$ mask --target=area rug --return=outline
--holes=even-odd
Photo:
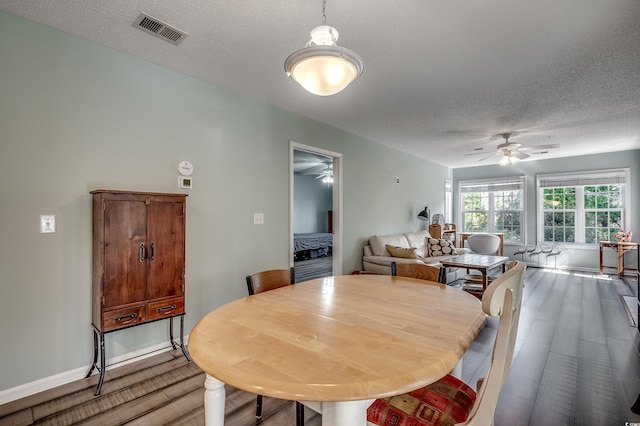
[[[622,301],[631,326],[636,328],[638,325],[638,299],[634,296],[627,296],[621,295]]]

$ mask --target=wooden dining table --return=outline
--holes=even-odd
[[[323,426],[366,426],[366,408],[377,398],[401,394],[434,382],[452,370],[487,321],[477,298],[459,289],[436,283],[411,278],[364,274],[320,278],[235,300],[214,310],[202,318],[190,333],[188,345],[193,361],[206,373],[204,405],[206,426],[223,426],[225,410],[225,383],[238,389],[270,397],[303,402],[321,413]]]

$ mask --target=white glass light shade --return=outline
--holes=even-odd
[[[363,62],[359,55],[348,49],[337,46],[338,32],[332,27],[324,25],[314,28],[311,32],[311,39],[306,47],[294,52],[286,59],[284,67],[287,74],[309,92],[321,96],[327,96],[335,94],[341,91],[359,76],[363,70]]]
[[[358,55],[347,49],[336,46],[310,46],[299,50],[290,55],[285,62],[285,72],[308,91],[319,96],[327,96],[335,94],[341,91],[359,76],[363,68],[362,60]]]
[[[519,158],[518,158],[510,153],[505,153],[503,157],[499,160],[499,165],[504,166],[505,166],[509,164],[514,164],[519,161]]]

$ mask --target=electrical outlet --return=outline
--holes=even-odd
[[[40,218],[40,233],[55,233],[55,215],[41,215]]]
[[[262,213],[254,213],[254,224],[259,225],[265,224],[264,223],[264,214]]]

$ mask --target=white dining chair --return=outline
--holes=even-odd
[[[452,425],[483,426],[492,425],[499,394],[508,376],[513,357],[521,307],[524,272],[527,265],[523,262],[515,261],[511,268],[486,288],[482,300],[482,308],[487,315],[499,316],[498,328],[494,344],[492,359],[486,376],[478,382],[477,393],[462,381],[448,374],[434,383],[408,393],[376,400],[367,410],[367,424],[371,426],[420,424],[421,425]]]

